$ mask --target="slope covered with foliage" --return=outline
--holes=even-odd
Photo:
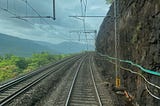
[[[0,82],[7,80],[11,78],[14,78],[20,75],[24,74],[33,70],[46,64],[53,62],[55,62],[67,56],[70,56],[68,55],[53,55],[46,52],[43,52],[39,54],[34,54],[30,57],[29,58],[14,56],[16,55],[11,55],[7,54],[4,56],[0,56]]]

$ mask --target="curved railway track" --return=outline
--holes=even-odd
[[[33,72],[23,76],[11,81],[0,86],[0,106],[1,106],[5,105],[18,96],[26,91],[30,88],[32,87],[53,73],[59,71],[63,69],[66,69],[67,66],[68,68],[76,61],[82,56],[80,54],[79,56],[75,56],[73,57],[67,58],[54,64],[51,64],[45,67]]]

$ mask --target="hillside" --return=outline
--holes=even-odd
[[[87,45],[79,43],[73,42],[63,42],[59,44],[51,44],[51,43],[35,41],[31,40],[23,39],[7,35],[3,34],[0,34],[0,55],[9,54],[13,54],[19,56],[30,56],[34,53],[39,53],[45,51],[55,54],[60,54],[75,53],[80,52],[85,50],[86,46]],[[90,46],[91,50],[94,50],[94,47],[92,46]]]
[[[155,71],[159,72],[160,68],[160,23],[159,25],[160,19],[160,0],[136,0],[138,1],[130,0],[121,0],[119,6],[120,4],[119,10],[118,8],[119,13],[118,24],[119,28],[118,29],[119,35],[118,58],[124,60],[131,61],[136,64],[149,70]],[[134,98],[133,102],[139,106],[160,106],[160,101],[154,97],[159,97],[160,93],[158,89],[150,85],[145,83],[144,79],[141,76],[134,74],[123,69],[119,69],[120,76],[121,80],[121,86],[126,88],[127,90]],[[101,25],[96,42],[96,49],[99,53],[110,56],[115,57],[115,48],[114,21],[113,19],[114,15],[114,6],[112,5],[107,15],[112,17],[105,17]],[[102,73],[105,77],[107,81],[115,85],[115,65],[108,61],[103,61],[97,60],[99,65],[104,68]],[[126,68],[130,69],[143,75],[150,81],[155,84],[160,85],[159,76],[149,74],[134,66],[130,64],[124,62],[120,62],[120,65]],[[153,95],[149,93],[148,88]],[[124,101],[121,98],[120,101]]]
[[[57,44],[53,44],[44,42],[35,42],[41,45],[44,45],[51,49],[55,48],[54,49],[54,50],[59,52],[60,53],[66,54],[69,53],[76,53],[81,52],[86,50],[87,45],[85,44],[83,44],[75,42],[66,42],[68,41]],[[88,49],[92,51],[95,49],[93,45],[88,45]]]
[[[9,36],[4,34],[0,34],[0,55],[7,54],[14,54],[20,56],[30,56],[34,53],[38,53],[44,51],[48,51],[52,53],[56,53],[56,52],[50,49],[45,46],[41,45],[38,44],[33,41],[25,39],[21,39],[16,37]]]

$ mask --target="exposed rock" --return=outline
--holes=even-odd
[[[130,60],[148,69],[156,71],[160,71],[160,0],[120,0],[119,3],[119,14],[118,23],[119,41],[119,45],[118,49],[119,57],[120,58],[124,60]],[[157,100],[150,96],[147,92],[144,86],[144,80],[137,76],[128,72],[121,70],[122,84],[131,94],[135,96],[135,102],[136,102],[141,106],[160,106],[160,101]],[[106,17],[103,22],[100,28],[96,42],[96,50],[101,53],[103,54],[107,54],[113,57],[115,57],[114,46],[115,41],[114,40],[114,21],[113,4],[107,14],[108,15],[112,17]],[[97,63],[103,67],[104,69],[103,75],[106,76],[110,73],[110,76],[111,74],[113,79],[115,76],[114,65],[106,61],[98,61]],[[141,72],[140,70],[125,63],[121,63],[121,65],[125,67],[130,68],[135,71],[137,71],[143,73],[148,79],[149,80],[155,83],[160,85],[160,79],[158,79],[158,77]],[[159,91],[155,94],[160,97],[160,91]],[[110,79],[110,82],[114,83],[114,81]],[[152,88],[151,92],[154,92],[154,88]]]

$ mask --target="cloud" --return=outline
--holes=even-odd
[[[27,22],[17,19],[9,18],[14,16],[9,14],[1,10],[0,11],[0,33],[3,33],[22,38],[34,40],[44,41],[52,43],[58,43],[62,42],[71,38],[75,38],[79,39],[77,34],[70,34],[69,31],[72,30],[82,30],[83,28],[83,24],[81,20],[74,19],[69,17],[71,15],[81,15],[80,2],[79,0],[56,0],[56,20],[54,21],[51,19],[27,19],[28,22]],[[9,2],[8,9],[17,15],[23,16],[26,15],[37,15],[32,9],[23,2],[23,0],[10,0]],[[28,0],[29,4],[42,16],[45,16],[52,15],[52,0]],[[107,13],[109,6],[105,5],[105,0],[88,0],[87,13],[87,15],[104,15]],[[86,29],[98,29],[103,19],[103,18],[96,19],[88,18],[86,20]],[[1,0],[0,8],[7,8],[6,0]],[[84,36],[84,34],[82,38],[86,38]]]

